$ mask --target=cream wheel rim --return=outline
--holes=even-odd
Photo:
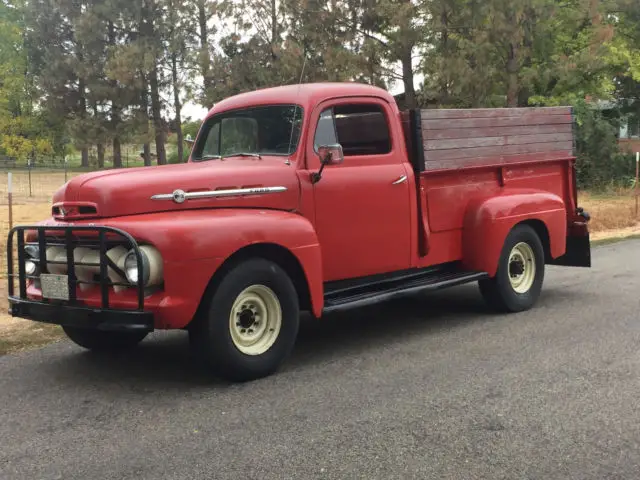
[[[261,355],[272,347],[279,335],[282,323],[282,310],[278,298],[270,288],[262,285],[252,285],[243,290],[237,297],[232,306],[229,321],[231,338],[236,348],[243,353],[249,355]]]
[[[522,294],[528,292],[534,283],[536,272],[535,256],[533,250],[530,245],[524,242],[520,242],[513,247],[510,253],[508,266],[509,274],[509,279],[512,287],[517,293]]]

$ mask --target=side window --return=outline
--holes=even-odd
[[[333,145],[337,143],[335,128],[332,109],[330,108],[323,111],[320,115],[316,129],[314,141],[314,151],[318,152],[318,147],[322,146]]]
[[[349,104],[334,106],[335,127],[338,141],[342,146],[345,156],[385,154],[391,152],[391,141],[386,116],[382,108],[375,104]]]

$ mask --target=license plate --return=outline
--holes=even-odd
[[[69,300],[68,275],[46,274],[41,274],[40,279],[43,298],[61,300]]]

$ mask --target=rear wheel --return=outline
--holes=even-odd
[[[63,326],[63,329],[68,338],[78,345],[87,349],[95,351],[115,351],[124,350],[135,347],[139,343],[146,337],[148,332],[125,332],[107,331],[67,326]]]
[[[299,307],[296,289],[287,274],[275,263],[262,259],[250,259],[239,264],[226,274],[214,290],[202,315],[189,330],[190,340],[197,355],[217,374],[231,381],[247,381],[273,374],[289,355],[294,345],[299,326]]]
[[[541,290],[544,277],[545,266],[543,245],[535,230],[527,225],[518,225],[511,230],[504,243],[495,277],[480,281],[479,285],[481,293],[487,303],[492,307],[503,312],[517,312],[530,309],[538,300]]]

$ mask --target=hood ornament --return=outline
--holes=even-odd
[[[172,198],[175,203],[180,204],[184,203],[186,199],[186,194],[183,190],[179,189],[176,189],[172,194]]]

